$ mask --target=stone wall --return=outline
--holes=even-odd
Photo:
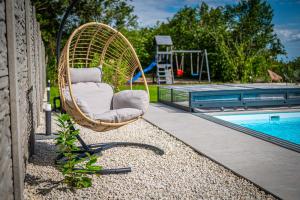
[[[6,28],[5,4],[4,0],[0,0],[0,103],[0,130],[1,132],[0,139],[0,195],[1,197],[5,196],[8,199],[13,199],[13,190],[12,169],[11,141],[10,122],[10,118],[9,95],[9,81],[8,72],[7,53]]]
[[[38,23],[35,17],[35,10],[32,6],[30,0],[0,0],[0,178],[0,199],[22,199],[26,164],[30,155],[34,152],[34,134],[39,122],[39,113],[42,108],[42,101],[45,90],[45,51],[40,32]],[[17,113],[13,113],[14,109]]]

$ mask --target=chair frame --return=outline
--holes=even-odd
[[[79,148],[80,150],[74,152],[72,152],[77,154],[77,159],[86,158],[87,158],[87,154],[101,156],[103,151],[113,148],[118,147],[134,147],[143,148],[151,150],[158,155],[164,155],[164,151],[152,145],[130,142],[117,142],[103,143],[93,144],[87,145],[84,141],[80,136],[81,135],[76,135],[76,137],[81,146]],[[104,175],[116,174],[120,174],[132,172],[130,167],[126,167],[124,168],[105,169],[101,169],[101,170],[94,173]],[[67,161],[63,154],[59,154],[56,158],[55,163],[56,161],[56,164]],[[70,128],[72,132],[76,130],[76,129],[72,124]],[[68,122],[71,124],[71,121]]]

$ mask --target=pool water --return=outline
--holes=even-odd
[[[233,123],[259,132],[291,142],[291,143],[300,144],[300,112],[287,112],[283,113],[277,112],[279,113],[259,113],[243,114],[221,115],[213,116],[219,119]]]

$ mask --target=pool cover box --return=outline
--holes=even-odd
[[[300,106],[300,87],[296,85],[274,84],[211,84],[207,85],[186,85],[158,86],[158,101],[179,108],[190,111],[194,111],[195,108],[202,109],[206,109],[215,108],[223,110],[225,108],[237,108],[260,107],[290,106]]]

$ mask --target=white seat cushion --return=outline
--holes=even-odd
[[[142,115],[143,111],[134,107],[128,107],[111,110],[112,106],[111,107],[113,96],[113,90],[111,86],[105,83],[83,82],[85,83],[80,83],[72,84],[73,95],[77,104],[81,111],[89,117],[95,120],[99,120],[101,121],[114,123],[128,121],[132,119],[136,118]],[[65,100],[71,108],[75,109],[71,98],[69,93],[69,89],[67,87],[64,91]]]
[[[131,108],[123,108],[121,109],[111,110],[104,113],[98,114],[94,114],[93,118],[101,121],[115,123],[127,121],[134,119],[142,115],[142,111],[137,109]]]
[[[113,90],[111,86],[105,83],[100,83],[87,82],[83,83],[80,83],[72,84],[72,89],[73,95],[75,98],[77,104],[84,113],[90,117],[93,117],[93,114],[97,113],[97,114],[106,112],[107,111],[111,110],[111,105],[113,94]],[[65,91],[65,96],[67,103],[72,103],[72,101],[70,97],[68,87]]]

